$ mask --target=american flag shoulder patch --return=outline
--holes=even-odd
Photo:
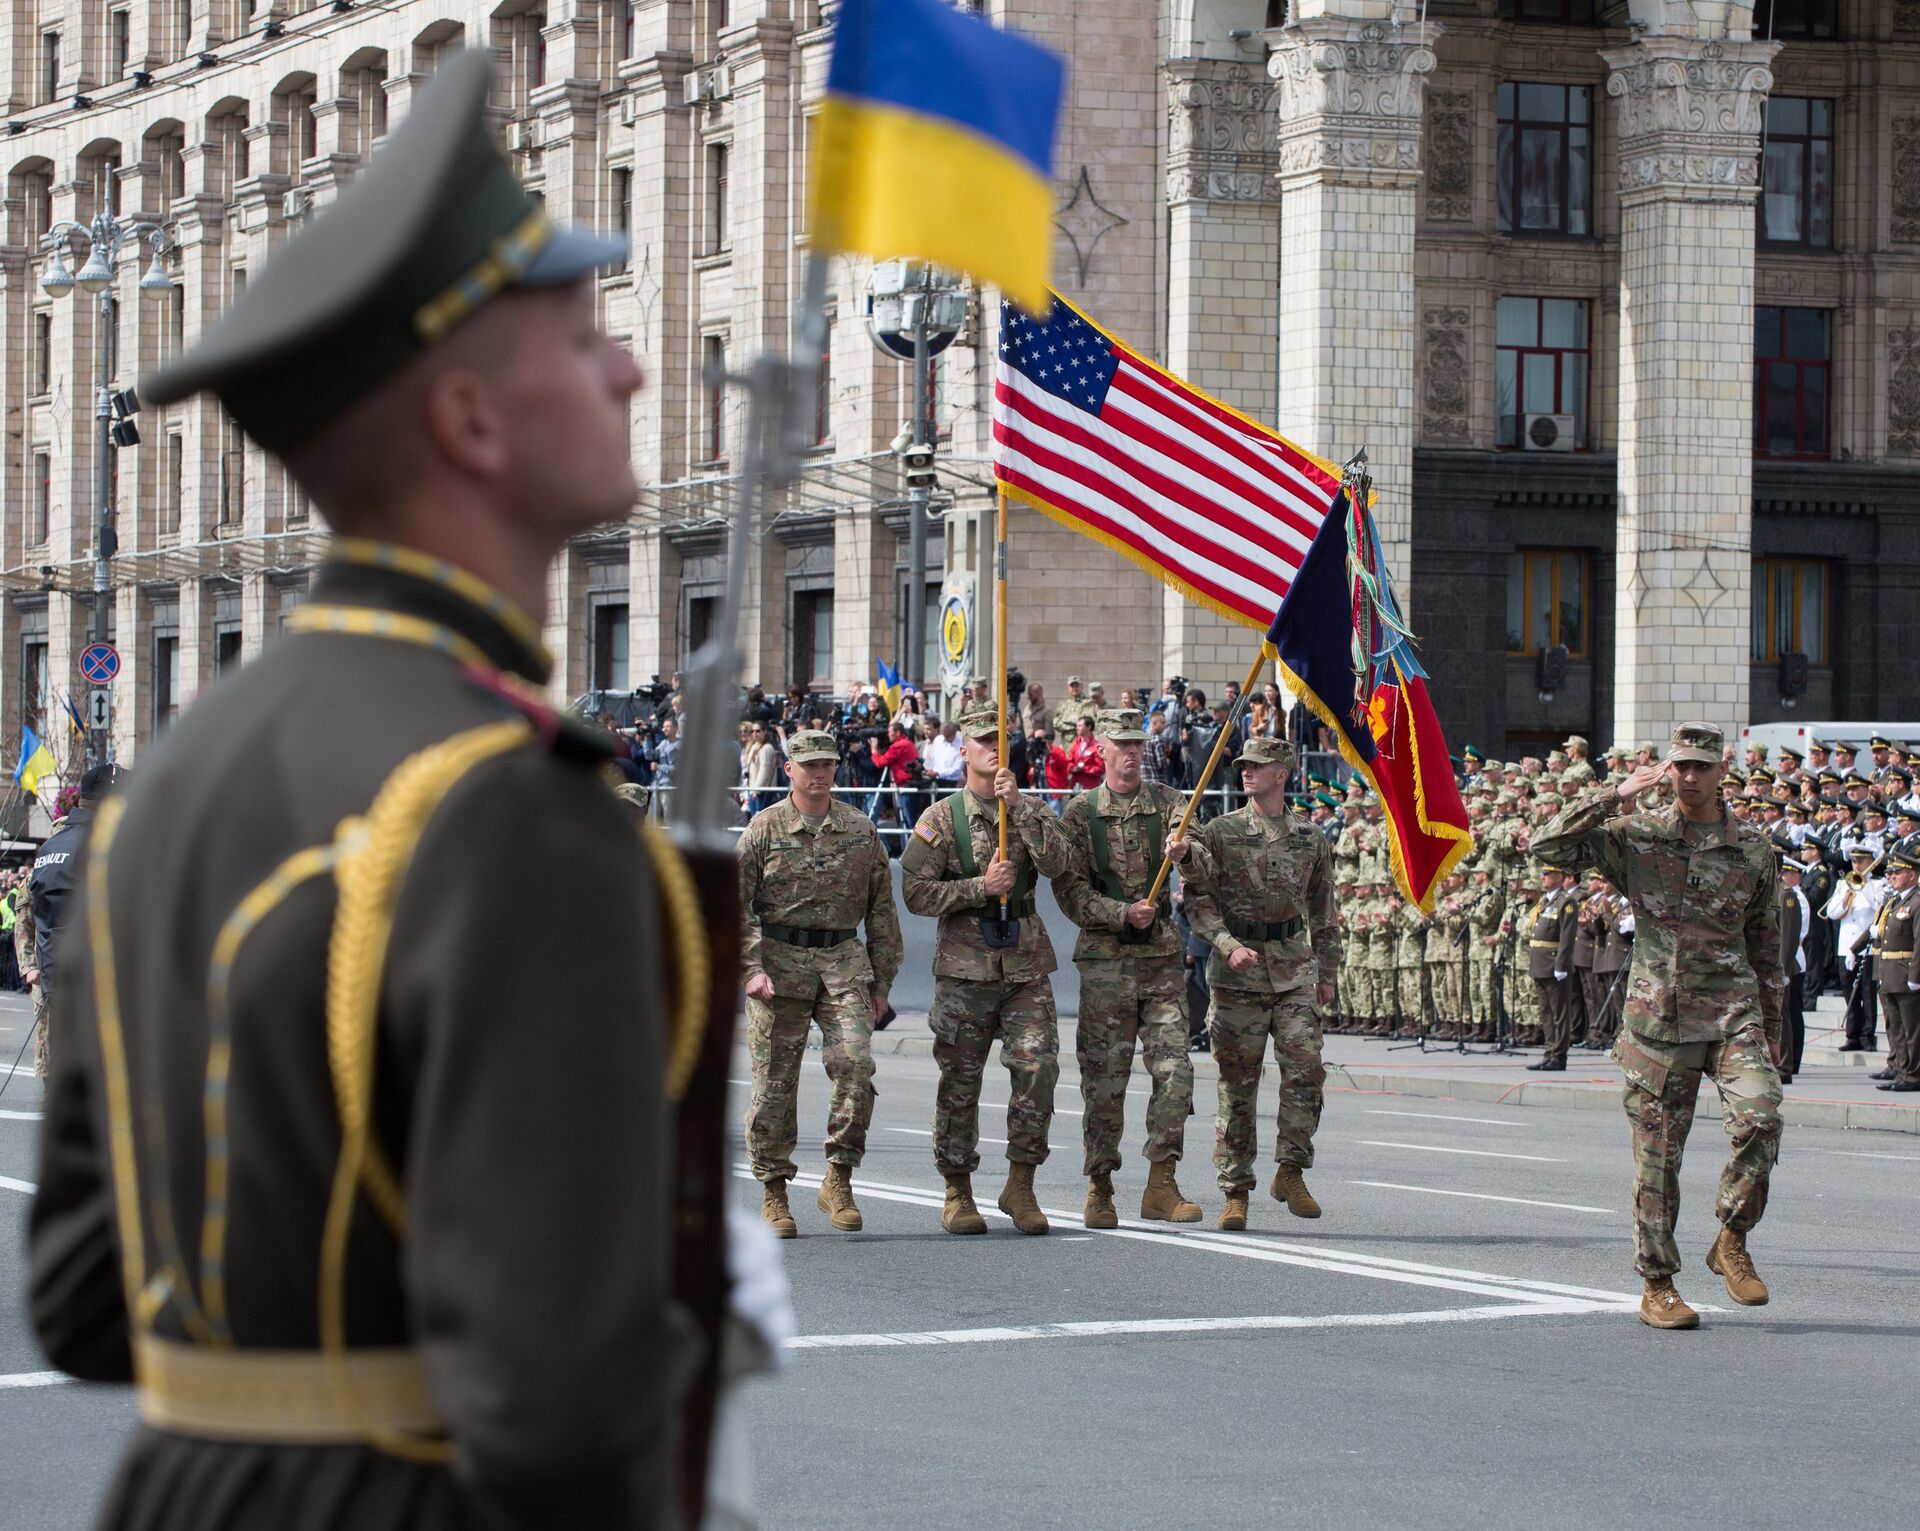
[[[937,840],[931,828],[923,821],[915,827],[914,833],[930,845],[937,845]]]

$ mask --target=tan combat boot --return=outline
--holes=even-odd
[[[1200,1207],[1184,1198],[1175,1180],[1175,1161],[1170,1158],[1151,1162],[1147,1184],[1142,1197],[1140,1215],[1143,1219],[1187,1223],[1200,1221],[1202,1214]]]
[[[1083,1225],[1091,1229],[1115,1229],[1118,1225],[1117,1213],[1114,1205],[1110,1173],[1101,1173],[1091,1176],[1083,1214]]]
[[[1647,1278],[1639,1310],[1641,1321],[1649,1326],[1661,1329],[1693,1329],[1699,1326],[1699,1315],[1680,1298],[1670,1277]]]
[[[1724,1226],[1706,1255],[1706,1263],[1709,1270],[1722,1276],[1730,1296],[1736,1303],[1747,1306],[1765,1305],[1769,1299],[1768,1289],[1756,1272],[1746,1247],[1743,1234]]]
[[[1009,1175],[997,1204],[1012,1220],[1017,1230],[1023,1234],[1040,1235],[1048,1233],[1050,1226],[1033,1193],[1034,1165],[1015,1162],[1009,1164]]]
[[[787,1183],[783,1178],[764,1181],[761,1217],[777,1238],[788,1239],[797,1237],[797,1226],[788,1202]]]
[[[946,1190],[941,1220],[944,1230],[956,1235],[983,1234],[988,1230],[985,1220],[978,1210],[971,1191],[970,1176],[966,1174],[950,1174],[945,1176]]]
[[[1224,1231],[1243,1231],[1247,1225],[1249,1200],[1249,1191],[1244,1188],[1228,1190],[1225,1194],[1225,1204],[1217,1226]]]
[[[1321,1208],[1306,1187],[1300,1167],[1284,1164],[1277,1167],[1270,1190],[1273,1199],[1284,1201],[1292,1215],[1303,1218],[1317,1218],[1321,1216]]]
[[[851,1189],[851,1166],[841,1163],[830,1163],[817,1198],[819,1210],[830,1214],[831,1227],[839,1231],[859,1231],[863,1226],[862,1216],[854,1200]]]

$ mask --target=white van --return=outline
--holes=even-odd
[[[1856,766],[1866,770],[1870,761],[1867,742],[1876,735],[1899,743],[1920,742],[1920,722],[1842,721],[1808,721],[1752,725],[1741,728],[1735,758],[1736,765],[1744,765],[1746,747],[1755,744],[1765,747],[1769,765],[1780,763],[1778,749],[1791,746],[1805,759],[1809,742],[1817,738],[1830,748],[1842,742],[1853,745],[1857,752]]]

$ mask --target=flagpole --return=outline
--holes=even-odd
[[[1263,640],[1235,699],[1226,724],[1220,730],[1207,764],[1198,784],[1189,798],[1174,832],[1174,841],[1184,840],[1189,823],[1224,753],[1226,744],[1247,704],[1261,667],[1268,661]],[[1150,904],[1156,902],[1170,873],[1172,863],[1164,857],[1154,881],[1144,900]]]
[[[997,721],[999,745],[999,769],[1010,769],[1010,744],[1007,733],[1007,622],[1008,594],[1007,571],[1007,496],[1002,489],[997,494],[996,560],[994,641],[996,672]],[[1005,799],[998,800],[998,854],[1001,861],[1008,859],[1008,811]],[[1009,918],[1008,899],[1002,894],[999,907],[999,918],[1003,925]]]

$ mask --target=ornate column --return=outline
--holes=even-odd
[[[1172,371],[1257,419],[1274,424],[1279,406],[1278,352],[1280,199],[1272,108],[1276,88],[1256,66],[1217,59],[1182,59],[1166,65],[1168,132],[1166,191],[1169,213],[1167,364]],[[1183,673],[1217,695],[1227,679],[1243,679],[1249,656],[1249,636],[1245,630],[1167,589],[1160,675]]]
[[[1607,92],[1618,101],[1621,203],[1618,513],[1616,545],[1614,738],[1663,740],[1676,720],[1701,718],[1731,731],[1747,721],[1752,507],[1754,216],[1763,111],[1776,44],[1654,34],[1601,54],[1611,69]]]
[[[1417,434],[1414,234],[1417,184],[1421,175],[1424,80],[1436,63],[1432,46],[1444,29],[1437,23],[1416,21],[1417,10],[1379,0],[1295,0],[1292,24],[1267,36],[1272,47],[1267,69],[1277,83],[1279,183],[1281,191],[1279,351],[1279,425],[1283,431],[1327,458],[1340,461],[1365,444],[1379,497],[1375,512],[1388,562],[1404,602],[1410,604],[1411,453]]]

